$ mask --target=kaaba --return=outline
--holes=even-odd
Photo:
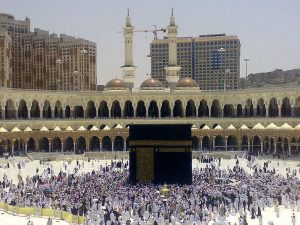
[[[129,156],[129,180],[131,184],[135,184],[138,182],[142,182],[158,184],[192,184],[192,149],[191,126],[190,124],[162,125],[150,124],[152,125],[129,125],[129,140],[128,144]]]

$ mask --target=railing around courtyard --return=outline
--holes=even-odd
[[[61,219],[69,223],[83,224],[86,220],[86,217],[82,216],[74,215],[72,213],[60,210],[57,210],[49,208],[43,208],[25,207],[21,207],[10,205],[4,202],[0,202],[0,209],[8,213],[12,213],[14,215],[23,216],[27,216],[48,217],[53,217],[57,219]]]

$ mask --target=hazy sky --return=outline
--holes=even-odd
[[[102,84],[114,77],[122,77],[120,68],[124,63],[124,49],[122,33],[117,33],[125,23],[126,9],[130,8],[132,22],[136,29],[152,29],[154,24],[159,28],[167,26],[169,19],[171,8],[174,8],[174,13],[176,17],[176,22],[179,27],[179,36],[197,36],[201,34],[222,33],[238,35],[241,42],[241,77],[245,76],[245,64],[242,58],[250,58],[249,67],[249,73],[270,71],[279,68],[286,70],[300,67],[300,0],[163,0],[80,0],[0,0],[0,11],[14,15],[16,19],[24,20],[27,15],[31,20],[31,29],[37,27],[55,33],[64,33],[96,42],[98,49],[98,83]],[[149,44],[153,37],[153,34],[136,33],[134,39],[134,63],[138,68],[136,74],[137,80],[136,85],[146,78],[146,74],[150,72],[150,58],[146,58],[149,51]]]

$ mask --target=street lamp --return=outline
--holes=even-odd
[[[251,59],[247,58],[244,58],[244,60],[246,63],[246,80],[248,75],[247,71],[247,67],[248,61]]]

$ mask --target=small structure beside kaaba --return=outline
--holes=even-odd
[[[192,184],[192,148],[191,125],[187,124],[165,125],[153,125],[129,125],[129,141],[128,146],[129,154],[130,172],[129,179],[132,184],[139,182],[151,182],[157,184]]]

